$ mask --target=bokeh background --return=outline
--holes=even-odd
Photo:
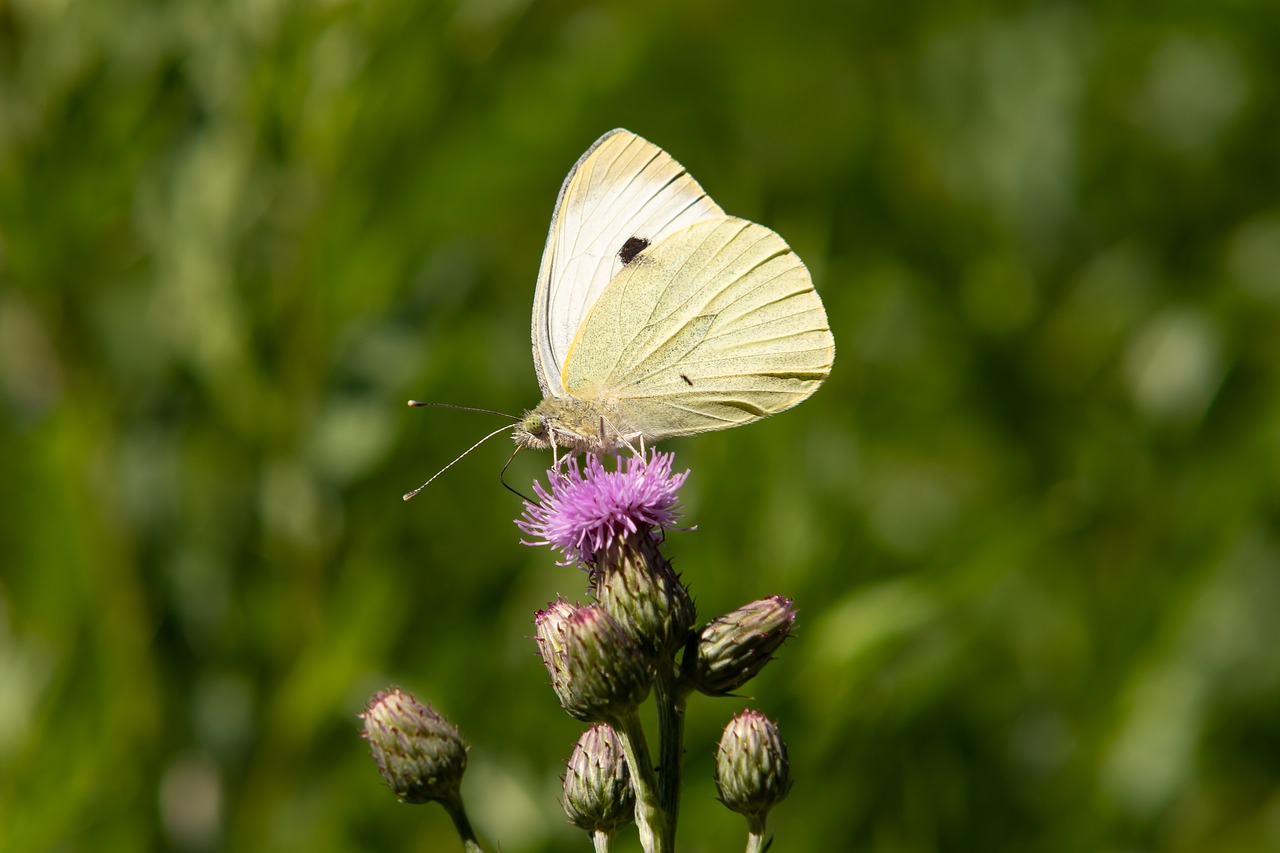
[[[397,804],[369,761],[356,716],[375,689],[398,684],[447,713],[473,745],[464,791],[487,850],[588,850],[560,813],[558,775],[580,727],[559,712],[530,639],[533,610],[557,594],[582,598],[584,575],[519,542],[517,501],[497,480],[510,446],[495,438],[406,505],[399,498],[502,420],[468,412],[405,409],[407,397],[520,412],[538,401],[528,342],[528,308],[553,200],[567,168],[602,131],[624,125],[671,151],[726,210],[774,227],[810,265],[838,344],[827,385],[800,408],[754,426],[669,443],[691,476],[683,498],[693,533],[672,534],[669,548],[707,618],[769,593],[796,599],[800,634],[742,698],[693,702],[681,850],[739,850],[743,822],[714,801],[710,757],[722,723],[746,705],[776,718],[789,741],[797,786],[774,816],[778,850],[961,851],[1280,851],[1280,8],[1267,0],[1212,3],[641,3],[0,0],[0,850],[453,850],[457,844],[442,810]],[[528,485],[547,460],[522,453],[507,478]]]

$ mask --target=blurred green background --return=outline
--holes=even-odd
[[[518,501],[498,483],[506,439],[483,446],[409,504],[399,498],[501,421],[461,411],[404,409],[408,397],[519,412],[537,402],[527,315],[553,200],[568,167],[602,131],[623,125],[668,149],[727,211],[774,227],[811,267],[839,350],[829,383],[800,408],[751,427],[674,442],[691,532],[670,536],[669,549],[707,618],[769,593],[795,598],[800,632],[744,698],[693,702],[681,850],[740,850],[743,822],[714,802],[710,757],[721,725],[747,704],[780,722],[799,782],[775,815],[778,851],[1280,851],[1280,7],[1268,0],[1213,3],[634,3],[0,0],[0,850],[452,850],[458,846],[442,810],[399,805],[380,782],[355,717],[373,691],[395,683],[434,703],[473,745],[464,791],[487,850],[588,850],[559,810],[559,774],[580,727],[559,712],[530,639],[533,611],[558,593],[581,599],[585,576],[518,542]],[[527,485],[548,460],[528,452],[507,477]]]

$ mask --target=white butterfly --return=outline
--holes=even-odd
[[[519,446],[599,452],[745,424],[791,407],[810,396],[827,377],[833,364],[834,344],[825,312],[805,266],[777,234],[758,224],[725,215],[683,167],[661,149],[626,130],[616,129],[600,137],[572,168],[560,190],[540,268],[532,315],[533,356],[544,400],[518,423],[513,436]]]

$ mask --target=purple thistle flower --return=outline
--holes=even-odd
[[[597,553],[639,532],[671,526],[678,516],[677,492],[690,473],[671,474],[673,454],[653,451],[648,459],[632,455],[618,471],[606,470],[598,455],[588,454],[583,468],[576,457],[569,459],[566,472],[548,471],[549,493],[539,481],[533,487],[538,503],[526,501],[522,517],[516,521],[521,530],[536,539],[523,544],[548,545],[563,552],[566,558],[558,564],[592,563]]]

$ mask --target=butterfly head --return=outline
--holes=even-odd
[[[536,409],[527,413],[515,427],[513,437],[516,444],[522,447],[534,449],[546,449],[551,447],[553,442],[553,428],[550,417]]]

